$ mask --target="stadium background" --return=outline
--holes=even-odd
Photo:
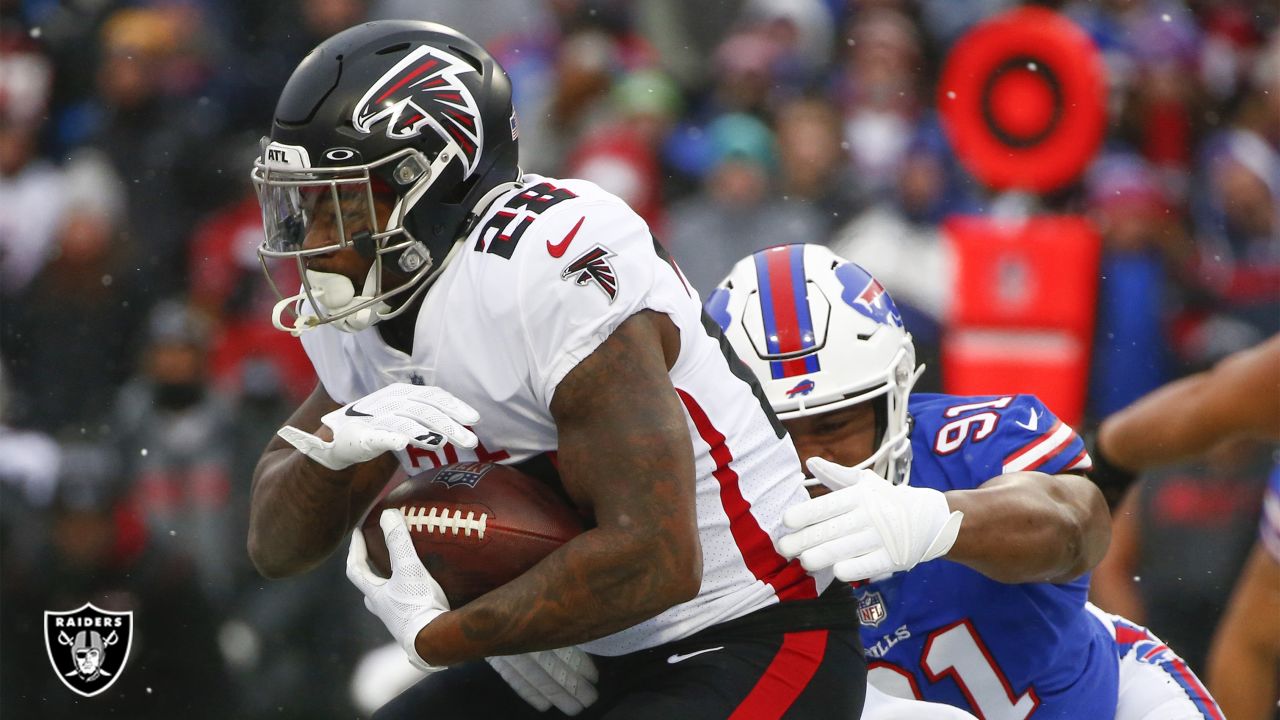
[[[1090,219],[1102,239],[1096,295],[1090,343],[1082,431],[1148,390],[1280,331],[1280,9],[1250,0],[1046,2],[1080,25],[1098,48],[1107,71],[1105,140],[1079,179],[1046,196],[990,192],[957,161],[935,109],[940,70],[952,44],[975,24],[1019,4],[1002,0],[649,0],[356,0],[222,1],[0,0],[0,608],[0,709],[6,717],[79,717],[109,710],[119,717],[351,717],[358,711],[350,683],[359,659],[387,641],[334,561],[303,578],[267,583],[254,574],[243,551],[251,470],[263,444],[315,381],[294,340],[268,326],[271,296],[253,252],[262,230],[247,172],[281,86],[301,57],[322,38],[367,18],[412,17],[449,23],[483,43],[512,75],[526,170],[595,180],[630,201],[704,293],[741,255],[782,241],[824,242],[874,271],[897,300],[930,368],[920,389],[944,387],[939,361],[952,326],[951,299],[967,288],[941,228],[951,215],[1076,214]],[[1197,667],[1253,534],[1272,447],[1238,442],[1192,464],[1152,472],[1125,512],[1139,539],[1131,558],[1098,572],[1099,591],[1131,598],[1149,625]],[[87,600],[137,610],[139,629],[129,667],[106,703],[87,705],[60,686],[44,658],[41,612],[74,608]]]

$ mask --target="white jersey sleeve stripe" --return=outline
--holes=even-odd
[[[1051,430],[1019,451],[1007,458],[1001,470],[1006,473],[1025,470],[1033,467],[1040,461],[1060,450],[1071,441],[1074,436],[1074,429],[1058,420]]]
[[[1072,459],[1066,467],[1066,471],[1074,471],[1078,470],[1087,472],[1093,468],[1093,462],[1087,451],[1082,449],[1079,454]]]

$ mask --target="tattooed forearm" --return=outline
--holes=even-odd
[[[468,605],[458,618],[459,627],[469,644],[486,648],[484,654],[505,654],[574,644],[622,630],[650,617],[687,598],[687,593],[673,592],[681,587],[673,573],[686,572],[687,558],[676,558],[666,543],[598,529],[584,534],[515,582]]]
[[[579,643],[625,629],[695,595],[700,587],[702,562],[695,512],[693,449],[681,405],[667,375],[660,334],[667,317],[646,312],[629,319],[558,386],[552,408],[559,432],[560,471],[566,488],[579,504],[592,510],[597,526],[578,536],[516,580],[431,623],[418,637],[418,651],[428,662],[446,664],[489,655],[510,654]]]
[[[348,516],[349,480],[345,478],[319,477],[304,457],[290,448],[265,455],[260,464],[253,487],[250,515],[249,552],[254,564],[264,576],[274,578],[296,574],[308,570],[333,551],[344,534]],[[326,470],[325,474],[337,475]]]
[[[369,494],[384,483],[394,470],[395,460],[389,455],[348,470],[332,471],[309,460],[278,437],[272,437],[255,470],[251,496],[248,552],[255,566],[265,577],[276,578],[298,574],[311,569],[330,555],[343,539],[371,498]],[[321,428],[320,417],[337,406],[320,387],[286,422],[313,431]]]

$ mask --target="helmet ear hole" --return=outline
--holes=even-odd
[[[407,41],[386,47],[379,50],[374,54],[378,55],[384,55],[402,52],[409,49],[410,45]]]

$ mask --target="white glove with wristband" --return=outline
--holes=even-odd
[[[422,628],[450,609],[445,593],[421,562],[413,545],[404,516],[398,509],[388,509],[381,512],[379,523],[387,544],[392,571],[390,579],[379,577],[369,566],[366,546],[360,528],[353,535],[346,566],[347,577],[365,596],[365,606],[381,620],[406,653],[411,663],[424,672],[435,672],[445,668],[429,665],[417,652],[415,642]]]
[[[849,582],[908,570],[920,563],[945,555],[955,543],[964,513],[951,511],[942,492],[933,489],[892,484],[870,470],[844,467],[814,456],[805,463],[816,478],[833,492],[790,507],[784,514],[784,524],[794,532],[779,539],[778,550],[789,558],[799,557],[803,567],[811,572],[831,567],[839,580]]]
[[[469,449],[477,444],[477,437],[464,426],[480,421],[477,411],[441,388],[395,382],[323,416],[322,422],[333,431],[333,441],[324,441],[314,434],[286,425],[276,433],[309,458],[331,470],[340,470],[375,458],[387,452],[401,450],[410,445],[429,450],[437,449],[447,442]]]
[[[575,716],[596,701],[598,695],[594,684],[598,678],[598,673],[589,655],[574,646],[555,650],[486,658],[489,663],[518,695],[540,712],[553,706],[566,715]]]

